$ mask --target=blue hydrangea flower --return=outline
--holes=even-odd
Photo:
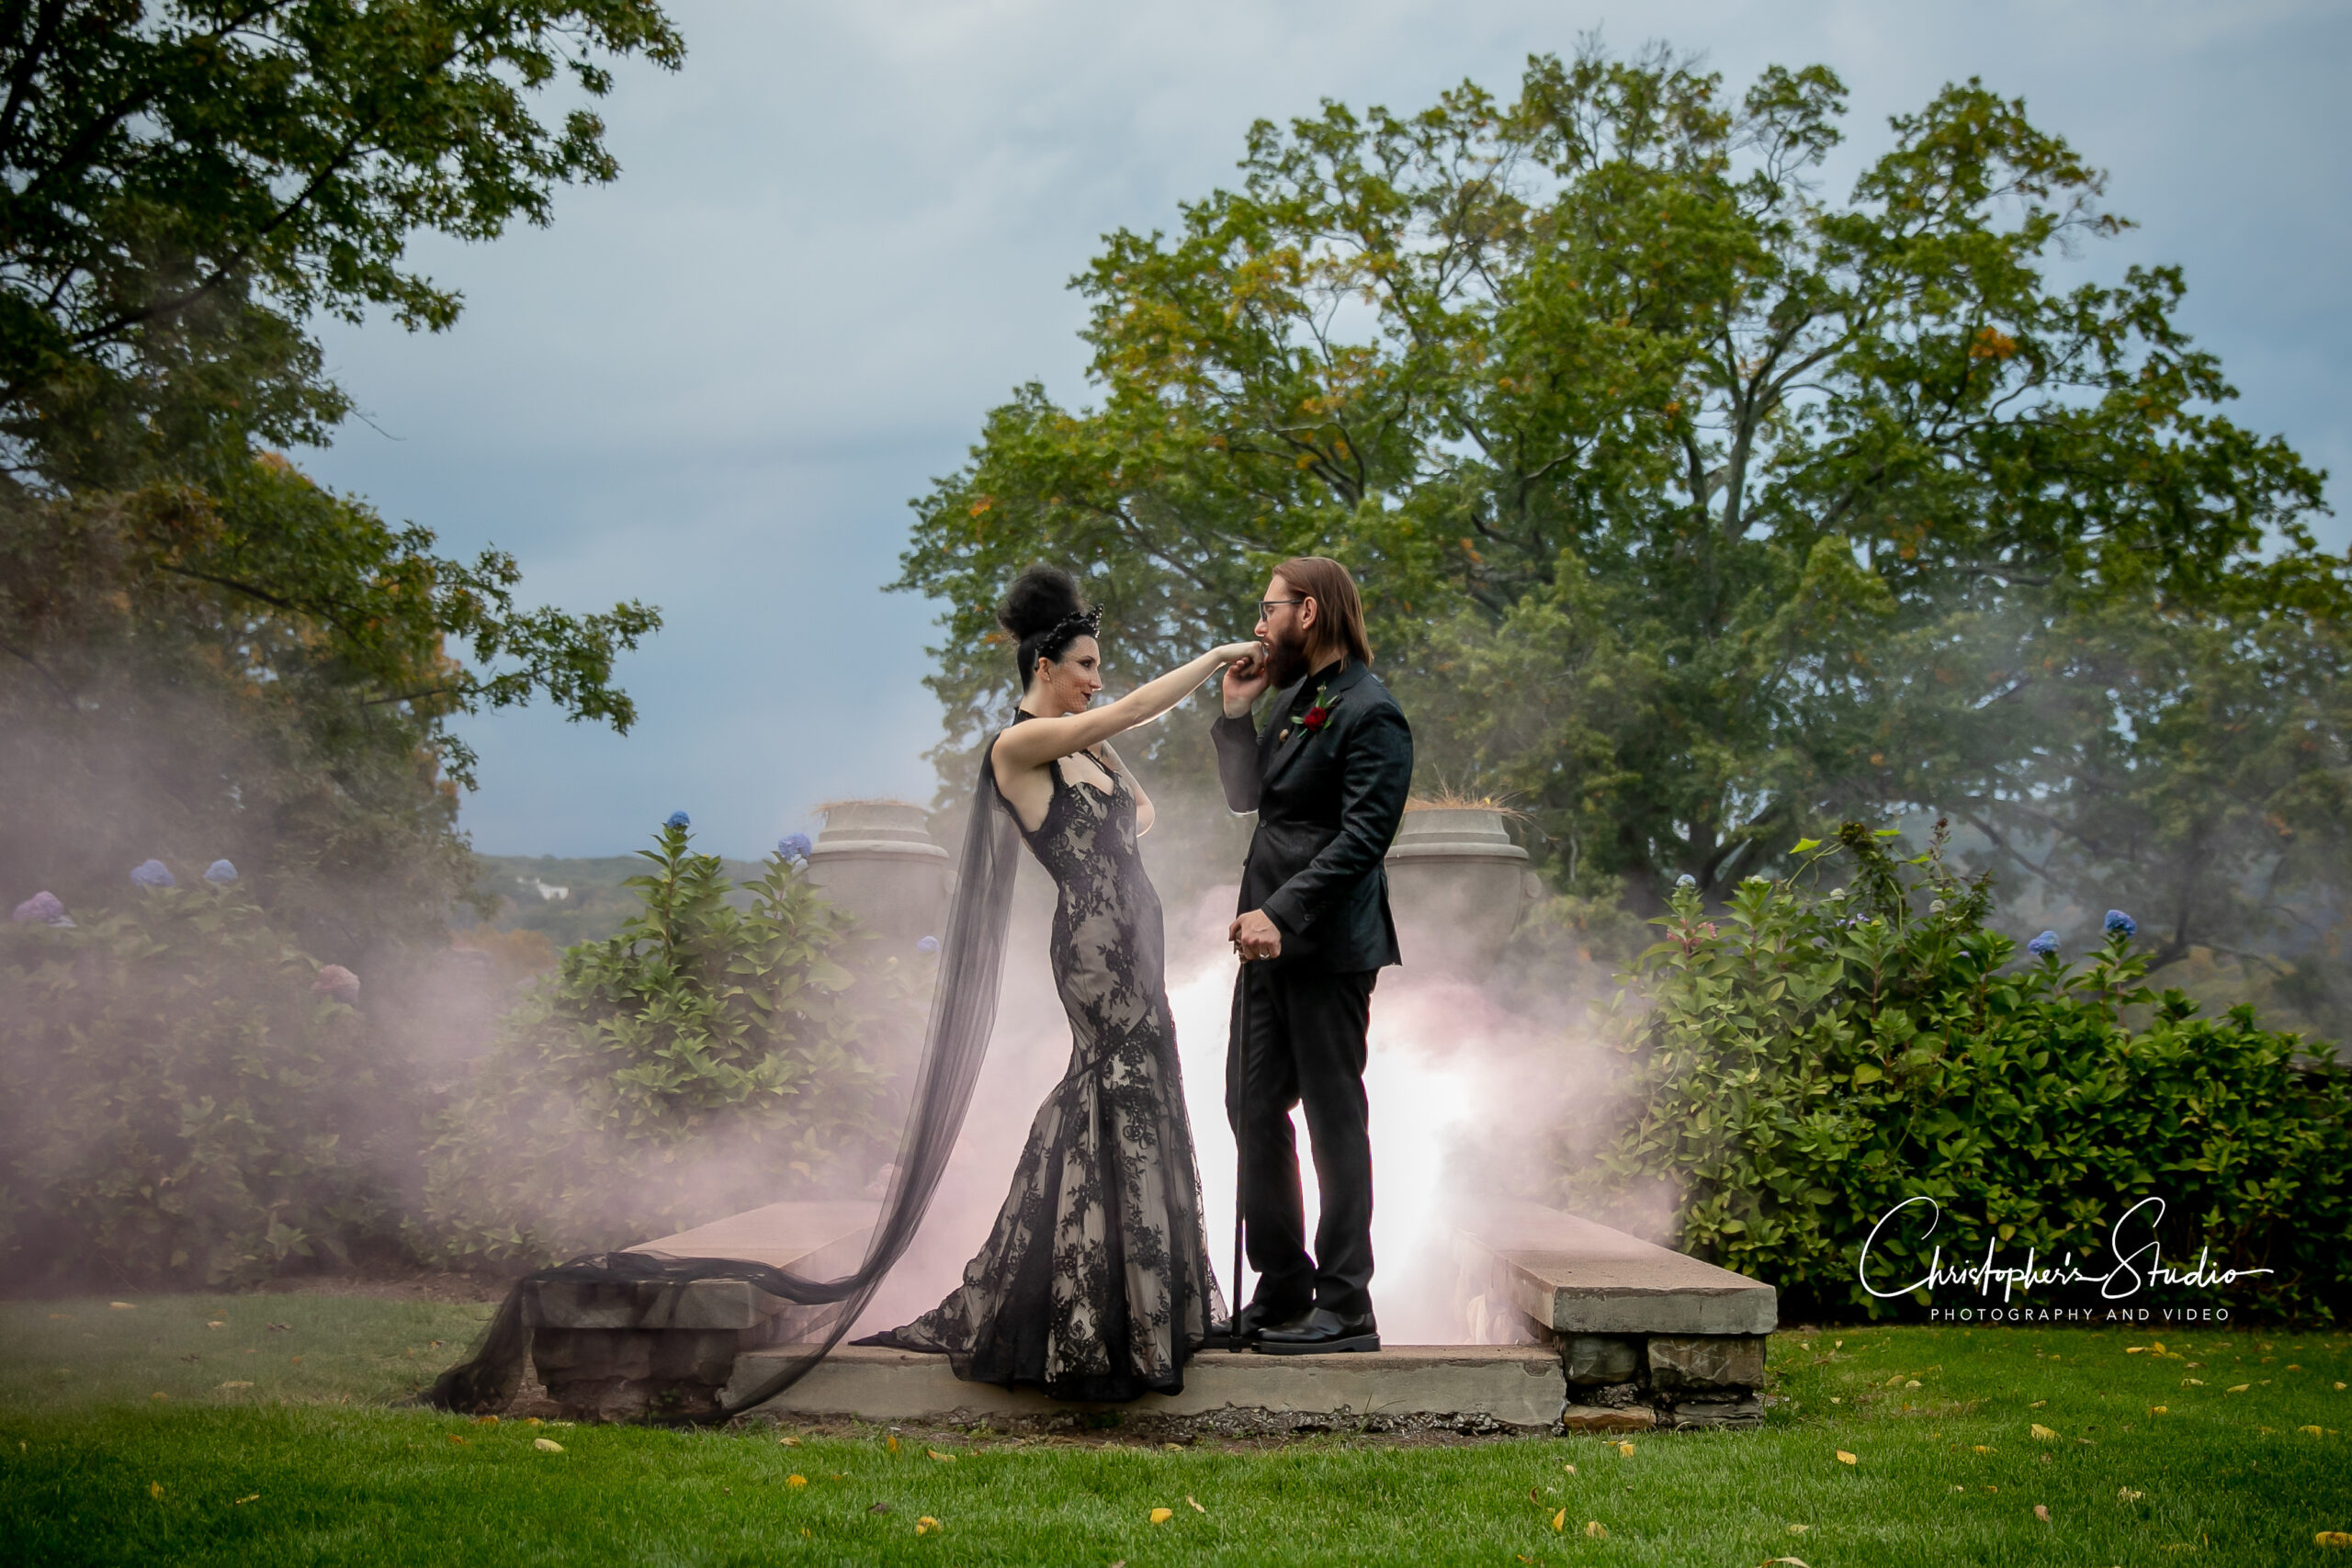
[[[2052,930],[2044,930],[2027,943],[2028,951],[2039,956],[2046,956],[2055,953],[2059,946],[2057,933]]]
[[[2121,910],[2110,909],[2105,914],[2104,931],[2110,937],[2120,936],[2129,939],[2136,934],[2136,922]]]
[[[687,811],[678,810],[672,813],[665,820],[665,826],[671,829],[684,829],[690,826],[690,820]]]
[[[240,876],[232,863],[221,857],[209,864],[203,874],[204,881],[220,886],[226,886],[235,883]]]
[[[150,858],[132,869],[130,877],[134,884],[144,886],[167,888],[175,886],[175,881],[168,868],[158,859]]]
[[[939,951],[940,945],[939,940],[935,936],[926,935],[918,940],[915,945],[918,952],[926,954],[934,953]]]
[[[23,923],[37,921],[54,924],[66,918],[66,912],[61,901],[50,891],[43,889],[14,908],[12,915],[13,921]]]
[[[1677,878],[1676,886],[1679,888],[1693,887],[1697,886],[1695,876],[1686,873]]]
[[[797,862],[806,860],[813,848],[812,841],[806,834],[793,833],[779,840],[776,847],[778,853],[786,859]]]

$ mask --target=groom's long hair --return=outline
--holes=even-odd
[[[1317,602],[1321,639],[1367,667],[1374,658],[1365,628],[1363,609],[1358,591],[1348,570],[1338,560],[1323,557],[1300,557],[1284,561],[1274,570],[1298,595],[1311,597]]]

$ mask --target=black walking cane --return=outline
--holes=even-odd
[[[1238,1078],[1236,1092],[1235,1127],[1237,1172],[1235,1203],[1233,1301],[1229,1309],[1229,1348],[1238,1350],[1246,1348],[1239,1320],[1242,1310],[1246,1231],[1247,1097],[1252,998],[1249,996],[1247,976],[1250,959],[1245,953],[1238,978],[1239,1007],[1237,1046]]]

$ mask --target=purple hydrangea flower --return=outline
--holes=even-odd
[[[915,945],[918,952],[926,954],[934,953],[939,951],[940,943],[937,936],[926,935],[918,940]]]
[[[67,918],[65,908],[53,893],[43,889],[17,906],[12,912],[12,920],[21,923],[39,921],[53,924]]]
[[[132,869],[130,877],[134,884],[143,886],[167,888],[175,886],[175,881],[169,870],[160,859],[150,858]]]
[[[779,840],[776,847],[779,854],[790,861],[806,861],[813,847],[811,840],[805,834],[796,832]]]
[[[234,864],[224,857],[210,863],[203,874],[204,881],[220,886],[227,886],[234,883],[240,878]]]
[[[2136,922],[2121,910],[2110,909],[2106,914],[2104,921],[2104,931],[2110,937],[2120,936],[2127,939],[2136,935]]]
[[[685,829],[691,825],[688,814],[682,809],[672,813],[665,820],[665,826],[672,829]]]
[[[2044,930],[2027,943],[2028,951],[2039,956],[2048,956],[2055,953],[2059,946],[2057,933],[2052,930]]]
[[[1695,876],[1686,873],[1677,878],[1676,885],[1677,888],[1695,887],[1697,885]]]

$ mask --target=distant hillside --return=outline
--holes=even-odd
[[[540,931],[556,948],[613,936],[637,907],[636,891],[624,886],[626,878],[648,873],[651,863],[636,855],[577,858],[480,855],[482,888],[501,897],[498,914],[490,923],[499,929]],[[758,876],[759,863],[725,861],[726,874],[739,882]],[[469,914],[459,923],[472,924]]]

